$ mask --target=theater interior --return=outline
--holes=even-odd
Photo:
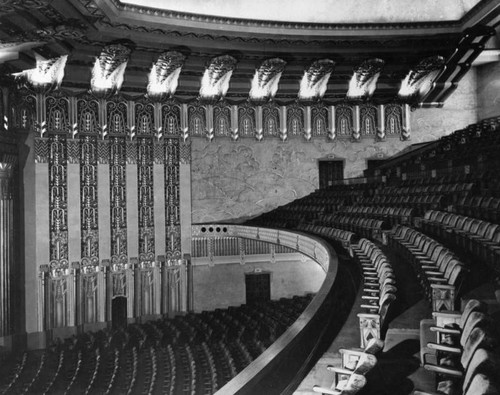
[[[313,0],[0,0],[0,394],[182,394],[487,395],[500,394],[500,4],[499,0]]]

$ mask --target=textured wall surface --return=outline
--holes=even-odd
[[[197,138],[193,139],[192,152],[192,223],[208,222],[226,220],[257,215],[306,195],[318,188],[318,158],[345,159],[344,177],[358,177],[366,167],[366,159],[389,157],[413,143],[432,140],[456,130],[476,121],[476,75],[472,70],[462,81],[457,89],[441,109],[419,109],[411,113],[411,142],[403,142],[396,138],[388,138],[383,142],[377,142],[370,137],[355,143],[345,140],[336,140],[332,142],[321,139],[313,139],[309,142],[299,139],[290,139],[284,143],[276,139],[264,139],[261,143],[251,139],[242,139],[234,143],[228,139],[219,138],[210,143],[206,139]]]
[[[195,266],[193,271],[194,295],[194,307],[195,311],[211,310],[244,304],[246,299],[245,290],[245,273],[251,273],[258,267],[264,272],[271,272],[271,299],[275,300],[284,297],[290,297],[294,295],[303,295],[310,292],[317,292],[325,278],[325,274],[319,265],[308,258],[305,262],[299,261],[268,263],[247,263],[243,266],[238,263],[230,264],[219,264],[211,267],[207,265]]]
[[[482,119],[500,115],[500,62],[496,62],[477,67],[477,85],[478,107],[478,119]]]

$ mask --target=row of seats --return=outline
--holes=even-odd
[[[388,207],[366,206],[347,206],[337,211],[340,213],[352,216],[371,218],[385,220],[392,226],[399,223],[404,224],[412,224],[413,210],[414,209],[405,207]]]
[[[390,229],[390,225],[387,221],[378,219],[359,217],[359,216],[344,214],[331,214],[327,215],[324,215],[321,219],[317,221],[317,224],[328,226],[350,231],[356,233],[362,237],[373,239],[382,240],[383,238],[383,231]]]
[[[421,228],[426,232],[435,236],[439,239],[448,242],[455,248],[464,253],[468,253],[475,257],[480,259],[496,271],[500,273],[500,225],[474,218],[462,216],[457,214],[431,210],[427,212],[421,222]]]
[[[453,212],[462,215],[481,219],[495,223],[500,223],[500,197],[482,196],[468,196],[460,199],[453,207]]]
[[[3,373],[0,377],[0,393],[8,394],[27,393],[58,393],[159,394],[213,394],[255,359],[294,322],[312,300],[313,294],[224,309],[150,321],[144,324],[130,324],[126,328],[85,333],[54,344],[43,352],[31,351],[3,362]]]
[[[297,227],[297,231],[298,230],[321,236],[333,242],[334,246],[339,246],[346,250],[350,250],[351,245],[358,242],[357,236],[352,232],[340,229],[333,228],[328,226],[323,226],[311,224],[301,224]]]
[[[435,312],[432,319],[422,320],[420,332],[421,342],[421,360],[424,368],[436,374],[437,389],[440,394],[453,394],[458,393],[469,395],[499,394],[500,390],[498,373],[500,372],[500,358],[498,325],[487,312],[487,305],[480,301],[472,299],[467,302],[462,313],[458,312]],[[423,395],[428,394],[418,390],[415,394]]]
[[[360,322],[361,334],[361,347],[364,347],[373,338],[384,339],[387,322],[390,309],[396,299],[396,293],[397,291],[395,277],[391,264],[383,252],[372,242],[366,239],[361,239],[357,245],[352,246],[352,251],[355,259],[361,267],[364,279],[362,301],[361,308],[364,312],[358,314]],[[369,325],[365,324],[370,321]]]
[[[428,299],[432,304],[433,311],[448,310],[454,310],[457,297],[466,272],[465,265],[449,250],[435,240],[416,230],[399,224],[388,236],[389,242],[389,246],[411,263],[423,288]]]

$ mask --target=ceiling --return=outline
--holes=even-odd
[[[314,60],[328,58],[336,63],[324,96],[325,100],[343,100],[355,67],[368,58],[381,58],[385,63],[373,97],[374,102],[393,101],[404,78],[413,67],[426,57],[439,55],[445,58],[447,75],[440,75],[437,86],[452,87],[465,73],[492,33],[481,31],[477,40],[473,34],[464,45],[464,31],[478,25],[494,29],[499,23],[500,5],[497,0],[410,0],[356,0],[349,2],[334,0],[319,0],[312,2],[293,0],[284,2],[256,0],[229,1],[155,0],[155,8],[143,6],[154,2],[146,0],[134,0],[136,5],[117,0],[0,0],[0,72],[4,75],[35,67],[34,52],[48,58],[69,54],[62,86],[67,89],[84,90],[89,88],[92,65],[104,46],[115,40],[130,40],[135,45],[127,67],[122,92],[136,95],[145,93],[151,65],[163,51],[177,50],[187,56],[181,72],[176,97],[190,98],[198,96],[203,72],[213,57],[229,54],[237,60],[226,97],[231,100],[247,98],[254,72],[265,59],[279,57],[287,62],[276,96],[277,101],[296,99],[301,77]],[[430,105],[443,102],[447,94],[436,91],[424,100]]]

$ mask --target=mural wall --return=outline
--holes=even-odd
[[[289,139],[284,142],[277,138],[267,138],[260,142],[253,138],[241,138],[235,142],[227,138],[219,138],[211,142],[201,138],[193,139],[192,150],[192,222],[196,223],[226,220],[254,216],[306,195],[318,188],[318,158],[345,159],[344,177],[353,177],[361,175],[366,166],[366,159],[380,159],[387,158],[414,143],[433,140],[476,121],[476,76],[472,69],[461,82],[460,86],[441,109],[418,109],[410,113],[411,127],[411,139],[403,142],[399,135],[392,136],[386,131],[386,138],[382,141],[375,136],[365,136],[357,141],[337,135],[335,140],[317,138],[307,141],[303,138]]]

